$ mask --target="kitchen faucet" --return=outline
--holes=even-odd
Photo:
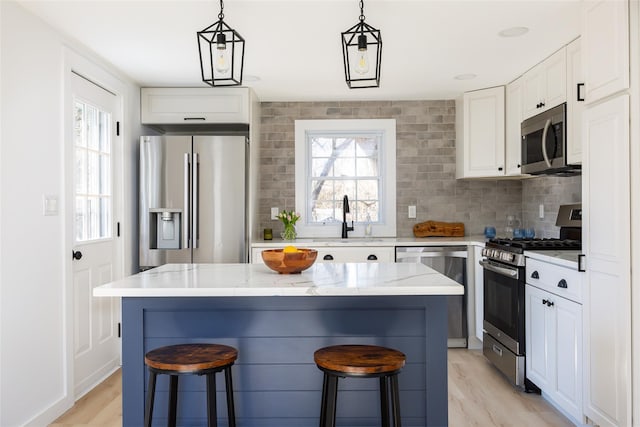
[[[354,230],[353,221],[353,219],[351,227],[347,226],[346,215],[348,213],[350,213],[349,204],[347,195],[345,195],[343,199],[343,212],[342,233],[342,238],[346,239],[347,237],[348,239],[348,231],[352,231]]]

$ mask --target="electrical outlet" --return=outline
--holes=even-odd
[[[408,208],[408,218],[413,219],[415,219],[417,215],[416,206],[414,205],[409,205]]]
[[[278,219],[277,215],[279,214],[279,208],[277,207],[271,207],[271,218],[272,220],[276,220]]]
[[[544,219],[544,204],[539,204],[539,219]]]

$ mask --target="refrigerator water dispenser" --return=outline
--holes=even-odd
[[[181,223],[182,210],[157,208],[150,210],[150,249],[181,249],[180,241]]]

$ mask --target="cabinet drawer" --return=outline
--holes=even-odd
[[[355,262],[394,262],[395,255],[395,251],[394,247],[325,247],[315,247],[318,252],[316,262],[334,262],[338,263]],[[265,249],[271,249],[274,247],[253,247],[252,252],[251,263],[263,263],[261,252]],[[302,245],[299,247],[309,247]]]
[[[579,271],[534,259],[527,258],[526,263],[526,283],[581,304],[582,300],[583,275]]]
[[[339,263],[352,262],[394,262],[395,255],[394,248],[380,247],[356,247],[346,248],[343,247],[339,248],[319,248],[317,262],[335,262]]]
[[[141,123],[146,124],[195,124],[218,123],[249,123],[249,88],[141,88]]]

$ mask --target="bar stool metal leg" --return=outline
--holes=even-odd
[[[177,403],[178,381],[178,375],[170,375],[170,384],[169,399],[168,418],[167,423],[168,427],[176,427],[177,409]]]
[[[391,388],[392,406],[394,423],[394,427],[401,427],[400,404],[398,378],[397,373],[396,375],[392,375],[390,379],[391,383]]]
[[[319,427],[326,427],[326,416],[327,404],[328,382],[328,377],[327,373],[323,373],[323,382],[322,395],[321,399],[320,422]]]
[[[327,410],[327,414],[326,425],[329,427],[335,427],[336,425],[337,396],[338,381],[338,377],[333,375],[329,375],[328,382]]]
[[[382,427],[389,427],[389,395],[387,385],[387,377],[382,375],[379,379],[380,387],[381,418],[382,424],[381,422]]]
[[[206,383],[207,405],[207,411],[208,427],[217,427],[217,417],[216,398],[216,394],[215,373],[207,373],[206,376]]]
[[[227,401],[228,423],[229,427],[236,427],[235,412],[233,391],[232,376],[231,370],[231,366],[224,369],[225,373],[226,393]]]
[[[151,427],[155,393],[156,377],[156,373],[150,370],[149,373],[149,380],[147,394],[145,415],[145,419],[144,423],[145,427]]]

